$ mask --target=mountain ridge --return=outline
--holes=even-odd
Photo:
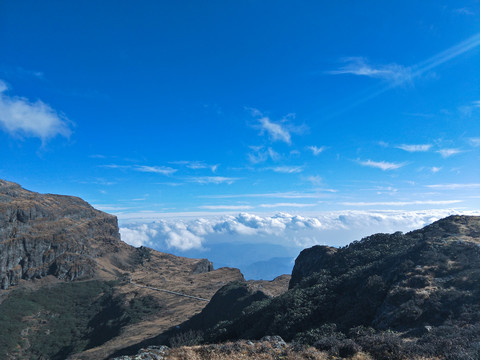
[[[480,321],[480,217],[453,215],[408,233],[374,234],[341,248],[316,246],[303,250],[296,260],[288,291],[273,298],[260,298],[253,292],[247,294],[242,284],[229,284],[218,291],[215,297],[218,307],[235,309],[233,313],[224,312],[213,326],[208,320],[214,318],[207,306],[195,317],[183,324],[183,330],[167,334],[170,338],[183,337],[182,332],[195,331],[199,334],[195,341],[208,348],[209,344],[234,342],[232,346],[244,347],[244,341],[259,341],[267,336],[279,336],[287,342],[304,346],[310,345],[332,357],[350,358],[361,351],[376,359],[476,359],[480,357]],[[203,326],[193,319],[203,319]],[[201,353],[201,346],[194,351]],[[242,294],[235,298],[234,293]]]
[[[207,302],[194,299],[199,298],[208,300],[224,285],[231,281],[246,282],[240,271],[234,268],[214,269],[212,263],[206,259],[191,259],[160,252],[145,247],[135,248],[121,241],[116,217],[97,210],[78,197],[38,193],[26,190],[16,183],[0,180],[0,329],[0,357],[8,359],[46,357],[50,359],[103,359],[118,350],[185,321],[200,311]],[[63,303],[76,304],[71,311],[60,302],[51,298],[64,297]],[[64,330],[58,334],[59,320]],[[70,331],[78,335],[66,336]],[[286,291],[286,282],[282,285]],[[48,333],[56,334],[53,338]]]
[[[238,269],[222,268],[215,270],[209,260],[183,258],[144,247],[136,248],[121,242],[116,218],[95,209],[79,198],[59,195],[39,194],[23,189],[17,184],[0,180],[0,354],[6,359],[26,358],[73,359],[105,359],[135,352],[144,346],[165,344],[183,347],[187,353],[200,354],[210,351],[226,359],[237,351],[253,353],[264,350],[273,357],[294,355],[316,356],[320,358],[375,359],[477,359],[480,355],[480,311],[480,217],[453,215],[408,233],[374,234],[340,248],[316,246],[303,250],[296,259],[292,274],[279,277],[273,281],[246,281]],[[168,358],[169,349],[162,347],[162,358]],[[154,356],[146,349],[141,356]],[[231,341],[228,346],[215,344]]]

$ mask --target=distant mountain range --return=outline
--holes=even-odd
[[[144,359],[176,358],[180,350],[199,358],[240,358],[247,353],[252,358],[445,359],[480,359],[480,217],[452,216],[410,233],[376,234],[341,248],[317,246],[304,250],[297,258],[291,275],[280,276],[273,281],[246,281],[238,269],[230,268],[213,269],[211,261],[178,257],[143,247],[133,248],[120,240],[116,218],[95,209],[79,198],[30,192],[11,182],[0,180],[0,350],[1,359],[134,359],[139,349]],[[250,270],[288,267],[291,258],[280,257],[264,262],[256,261]],[[159,345],[176,346],[171,349]]]

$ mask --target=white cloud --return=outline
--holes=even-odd
[[[445,205],[459,203],[463,200],[443,200],[439,201],[429,200],[424,200],[422,201],[403,201],[381,202],[343,202],[342,205],[351,206],[398,206],[419,205]]]
[[[126,165],[111,164],[108,164],[104,165],[100,165],[99,167],[114,169],[128,169],[132,166]]]
[[[336,70],[330,71],[329,73],[334,75],[347,74],[377,78],[397,83],[407,82],[412,80],[412,70],[408,67],[396,64],[395,63],[383,65],[371,65],[366,58],[360,57],[350,57],[343,59],[345,65]]]
[[[463,15],[472,16],[476,13],[469,9],[464,7],[465,8],[458,8],[453,10],[453,12],[458,14]]]
[[[124,227],[120,227],[119,232],[120,230],[122,240],[128,244],[136,247],[148,245],[151,245],[150,240],[158,234],[157,230],[151,228],[149,224],[142,224],[132,228]]]
[[[263,117],[258,120],[260,124],[261,130],[261,134],[266,132],[270,137],[274,141],[282,141],[288,144],[291,144],[291,136],[289,131],[285,127],[278,123],[273,122],[267,117]]]
[[[96,209],[103,211],[108,211],[115,212],[122,211],[130,209],[129,207],[123,207],[115,205],[105,204],[92,204],[92,206]]]
[[[368,161],[359,161],[359,163],[363,166],[378,168],[384,171],[389,170],[394,170],[402,167],[406,165],[406,163],[396,163],[381,161],[378,162],[370,160],[366,160]]]
[[[246,205],[205,205],[204,206],[200,206],[198,207],[202,209],[213,210],[245,210],[252,209],[252,206]]]
[[[475,189],[480,188],[480,183],[470,183],[458,184],[452,183],[454,184],[438,184],[426,185],[426,187],[434,189],[445,190],[467,189]]]
[[[475,137],[477,138],[470,138],[469,141],[470,145],[475,147],[479,147],[480,145],[480,137]]]
[[[319,147],[315,146],[308,146],[307,148],[312,151],[312,153],[316,156],[323,152],[327,148],[324,146]]]
[[[168,176],[173,174],[178,171],[177,170],[170,167],[160,166],[156,166],[134,165],[136,166],[126,165],[112,164],[109,164],[105,165],[100,165],[100,167],[112,169],[117,169],[128,170],[132,169],[139,172],[151,173],[160,174]]]
[[[437,151],[443,158],[447,158],[449,157],[463,152],[462,150],[453,148],[448,148],[450,149],[442,149]]]
[[[472,211],[468,212],[451,209],[413,211],[391,210],[380,211],[352,210],[314,213],[316,215],[297,215],[285,213],[279,213],[272,215],[262,215],[247,213],[241,213],[237,215],[186,217],[161,218],[155,222],[143,223],[125,223],[125,219],[120,229],[121,235],[123,240],[135,246],[147,245],[161,251],[187,250],[214,247],[216,243],[264,243],[277,244],[288,247],[297,247],[302,248],[318,244],[337,246],[343,246],[354,240],[359,240],[365,236],[380,232],[408,231],[420,228],[448,215],[457,214],[480,215],[480,211]],[[223,261],[228,263],[228,258]]]
[[[322,184],[322,178],[320,176],[316,175],[317,176],[309,176],[305,179],[308,181],[312,183],[313,185],[318,186]]]
[[[310,207],[318,205],[319,204],[315,204],[297,203],[275,203],[273,204],[260,204],[259,206],[263,208],[269,208],[288,207],[293,207],[297,208]]]
[[[249,161],[254,164],[256,164],[261,163],[266,161],[270,158],[271,160],[275,162],[279,160],[281,156],[275,151],[270,147],[266,148],[262,146],[250,146],[249,148],[253,151],[248,154]]]
[[[436,173],[440,171],[442,168],[440,167],[431,167],[430,169],[432,173]]]
[[[425,152],[429,150],[433,146],[430,144],[423,144],[413,145],[403,144],[396,147],[398,148],[408,152]]]
[[[134,167],[135,170],[140,172],[155,173],[165,175],[171,175],[177,171],[177,169],[174,169],[170,167],[158,166],[141,166],[139,165]]]
[[[277,166],[279,167],[268,168],[271,170],[278,173],[286,173],[290,174],[295,173],[299,173],[303,171],[303,168],[300,166]]]
[[[188,179],[188,181],[197,183],[202,184],[220,184],[224,183],[231,184],[236,181],[240,179],[238,178],[229,177],[213,176],[206,176],[202,177],[193,177]]]
[[[5,131],[14,136],[24,136],[40,138],[44,142],[58,135],[66,137],[70,136],[71,130],[68,124],[68,119],[59,113],[47,104],[39,100],[32,102],[25,98],[21,97],[12,97],[5,94],[8,89],[7,84],[0,79],[0,125]]]
[[[317,193],[312,193],[290,192],[279,192],[277,193],[270,193],[248,194],[234,194],[212,195],[204,195],[199,197],[204,198],[213,198],[217,199],[238,198],[283,198],[288,199],[311,198],[319,198],[321,195]],[[323,191],[335,192],[335,190],[327,189]]]
[[[199,169],[210,169],[213,173],[214,171],[215,173],[219,166],[218,164],[212,165],[206,163],[202,161],[173,161],[175,162],[171,162],[171,164],[183,165],[190,169],[196,170]]]

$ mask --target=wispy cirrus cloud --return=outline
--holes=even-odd
[[[10,96],[6,94],[8,87],[4,81],[0,80],[0,127],[13,136],[23,136],[40,138],[43,144],[48,140],[57,136],[69,137],[72,133],[70,121],[63,115],[52,108],[52,107],[40,100],[33,102],[24,97]]]
[[[127,207],[117,206],[119,205],[107,204],[92,204],[92,206],[96,209],[103,211],[117,212],[120,211],[131,210],[131,208]]]
[[[288,114],[279,121],[274,121],[257,109],[248,108],[252,115],[257,118],[257,123],[252,126],[260,130],[260,135],[267,135],[271,141],[279,141],[291,145],[292,141],[291,138],[291,134],[302,134],[308,131],[308,127],[304,124],[300,125],[296,125],[292,123],[292,120],[295,119],[295,114],[293,113]]]
[[[288,174],[299,173],[303,171],[303,167],[299,166],[280,166],[276,167],[272,167],[268,169],[278,173],[286,173]]]
[[[111,169],[128,169],[132,167],[129,165],[110,164],[104,164],[106,165],[99,165],[99,167]]]
[[[246,194],[232,194],[210,195],[203,195],[198,197],[203,198],[220,199],[237,198],[269,198],[288,199],[292,199],[315,198],[319,198],[323,195],[316,193],[289,192],[278,192],[276,193],[268,193]],[[325,190],[328,191],[335,191],[333,190]]]
[[[419,205],[445,205],[459,203],[463,200],[443,200],[439,201],[435,200],[422,200],[418,201],[401,201],[379,202],[344,202],[340,204],[347,206],[398,206]]]
[[[267,117],[263,117],[258,120],[260,125],[261,130],[261,134],[267,133],[273,141],[281,141],[291,145],[291,134],[282,124],[273,122]]]
[[[320,176],[316,175],[311,175],[313,176],[309,176],[305,179],[308,181],[314,185],[314,186],[318,186],[322,184],[322,178]]]
[[[389,64],[371,64],[369,60],[363,57],[348,57],[341,60],[345,64],[336,70],[329,71],[328,73],[334,75],[350,74],[352,75],[363,76],[385,80],[395,83],[400,83],[410,81],[412,80],[412,70],[408,67],[393,63]]]
[[[448,148],[446,149],[441,149],[437,151],[443,158],[447,158],[458,154],[463,152],[462,150],[455,148]]]
[[[471,146],[478,147],[480,146],[480,137],[475,137],[473,138],[469,138],[468,141]]]
[[[425,152],[430,150],[432,146],[431,144],[403,144],[396,146],[396,148],[409,152]]]
[[[258,205],[262,208],[273,208],[286,207],[299,208],[312,207],[317,205],[319,204],[311,203],[288,203],[284,202],[284,203],[262,204]]]
[[[458,8],[453,10],[453,12],[460,15],[473,16],[475,15],[475,12],[468,8],[464,7],[462,8]]]
[[[460,106],[458,109],[462,115],[470,116],[479,109],[480,109],[480,100],[474,100],[476,101],[471,101],[471,102],[465,105]]]
[[[202,184],[221,184],[225,183],[227,184],[231,184],[238,180],[240,180],[240,178],[231,177],[213,176],[205,176],[201,177],[192,177],[187,179],[187,181]]]
[[[100,167],[112,169],[128,170],[132,170],[140,172],[149,173],[154,173],[168,176],[173,174],[179,170],[170,167],[160,166],[135,165],[129,165],[109,164],[104,165],[100,165]]]
[[[26,69],[22,67],[18,66],[12,67],[4,65],[6,64],[1,64],[3,65],[0,65],[0,73],[4,74],[5,75],[9,78],[31,79],[31,78],[40,80],[44,80],[45,79],[45,75],[42,71]]]
[[[449,184],[436,184],[426,185],[426,187],[434,189],[443,190],[448,190],[467,189],[479,189],[480,187],[480,183],[468,183],[460,184],[456,183],[453,183]]]
[[[152,166],[138,165],[133,167],[133,169],[140,172],[153,173],[164,175],[171,175],[178,171],[175,169],[170,167],[160,166]]]
[[[212,165],[206,163],[202,161],[174,161],[169,164],[182,165],[190,169],[196,170],[199,169],[210,169],[213,173],[214,171],[215,173],[219,166],[218,164]]]
[[[199,206],[199,208],[209,210],[236,210],[234,211],[243,210],[247,210],[252,209],[252,206],[246,205],[202,205],[204,206]]]
[[[270,159],[275,162],[279,160],[281,158],[280,154],[279,154],[270,147],[267,148],[263,146],[250,146],[251,151],[252,152],[248,153],[248,158],[251,163],[256,164],[260,163],[265,162],[269,159]]]
[[[364,161],[358,161],[359,164],[363,166],[378,168],[384,171],[398,169],[406,165],[406,163],[398,163],[382,161],[377,161],[368,160]]]
[[[342,108],[330,115],[330,117],[338,115],[370,100],[400,85],[411,82],[415,79],[443,64],[469,51],[474,49],[480,45],[480,33],[477,33],[463,41],[423,61],[411,66],[406,67],[398,64],[378,65],[371,65],[364,57],[356,57],[344,58],[345,65],[339,69],[328,72],[333,75],[348,74],[378,78],[382,78],[389,82],[385,86],[381,86],[364,96],[360,97],[348,105],[342,104]]]
[[[308,146],[307,149],[310,149],[308,150],[312,151],[313,155],[317,156],[318,155],[327,149],[326,148],[325,146],[316,147],[318,146]]]

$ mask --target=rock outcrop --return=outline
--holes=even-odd
[[[96,258],[108,252],[116,250],[116,246],[120,241],[116,217],[97,210],[84,201],[76,197],[47,194],[43,195],[23,189],[17,184],[0,179],[0,285],[2,289],[6,289],[10,286],[18,283],[20,279],[30,279],[53,275],[59,278],[72,280],[82,278],[89,278],[94,275],[96,268]]]
[[[289,285],[289,288],[293,288],[297,284],[303,279],[322,269],[328,268],[331,264],[338,249],[327,246],[321,246],[317,245],[302,251],[296,259]]]
[[[200,259],[200,260],[195,266],[193,270],[193,273],[196,274],[206,273],[207,272],[214,271],[214,267],[212,262],[211,262],[207,259]]]

